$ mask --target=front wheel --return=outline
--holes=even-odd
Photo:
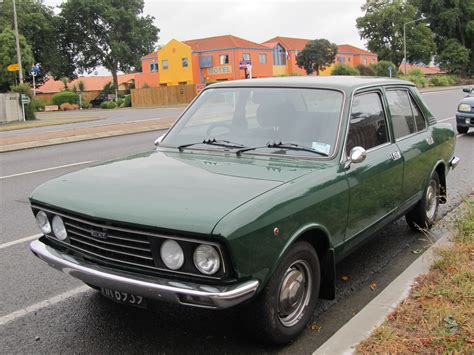
[[[466,134],[468,132],[469,128],[470,127],[458,126],[457,125],[457,130],[459,134]]]
[[[407,223],[415,230],[426,229],[431,228],[436,218],[439,204],[440,188],[439,176],[438,176],[437,172],[433,172],[428,185],[424,192],[423,198],[418,203],[411,211],[406,214]]]
[[[257,339],[274,344],[285,344],[295,339],[305,328],[311,318],[318,299],[320,284],[320,266],[317,254],[313,247],[308,242],[296,242],[286,254],[267,285],[255,301],[248,306],[245,319],[248,324],[248,329]]]

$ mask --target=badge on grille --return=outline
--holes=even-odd
[[[94,237],[100,239],[107,239],[107,232],[101,231],[91,230],[91,234],[93,238]]]

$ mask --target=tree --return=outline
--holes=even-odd
[[[397,77],[398,75],[398,69],[393,62],[387,61],[381,60],[383,61],[380,61],[376,64],[371,64],[370,66],[373,70],[376,76],[385,77],[389,77],[390,73],[389,67],[391,66],[392,68],[392,77]]]
[[[469,59],[470,65],[466,65],[466,69],[469,69],[472,75],[474,72],[474,0],[442,1],[438,0],[434,1],[430,0],[412,0],[421,12],[426,17],[431,29],[435,35],[435,39],[439,48],[439,55],[444,60],[449,53],[458,52],[466,53],[460,49],[460,45],[469,50]],[[449,39],[457,40],[458,45]],[[447,63],[443,61],[443,66]]]
[[[69,0],[60,5],[61,26],[64,30],[63,43],[67,43],[66,49],[77,64],[80,70],[90,71],[99,66],[103,66],[112,72],[114,87],[118,87],[117,71],[121,70],[126,72],[139,67],[141,57],[153,51],[160,30],[153,25],[154,18],[150,16],[143,16],[144,0]]]
[[[16,42],[14,32],[7,28],[0,33],[0,91],[8,91],[9,87],[14,84],[18,76],[18,71],[10,72],[7,71],[7,66],[11,64],[17,63]],[[33,63],[32,51],[25,38],[20,35],[19,39],[20,45],[20,49],[22,54],[23,74]]]
[[[336,57],[337,52],[337,48],[336,44],[332,43],[325,39],[316,39],[307,43],[303,50],[298,54],[297,59],[297,65],[301,68],[305,69],[307,74],[311,75],[315,70],[318,76],[321,70],[324,70],[328,66],[334,62]]]
[[[331,75],[349,75],[353,76],[356,75],[360,75],[359,71],[357,69],[350,66],[342,63],[339,63],[335,65],[331,72]]]
[[[388,60],[394,62],[397,68],[401,63],[404,57],[403,44],[403,28],[405,23],[418,19],[421,15],[417,8],[407,0],[367,0],[361,10],[365,12],[364,16],[360,17],[356,20],[356,26],[362,39],[367,40],[367,46],[369,50],[376,53],[381,60]],[[436,46],[433,33],[424,22],[411,23],[406,25],[406,36],[407,58],[409,62],[422,62],[428,64],[436,50]]]
[[[437,55],[436,59],[442,69],[444,69],[454,74],[464,74],[466,71],[469,64],[470,58],[469,60],[470,51],[455,39],[448,39],[443,45],[443,50]]]
[[[37,83],[43,83],[49,73],[56,78],[64,76],[72,77],[75,69],[71,59],[67,56],[67,52],[62,51],[60,42],[61,34],[58,27],[57,18],[54,13],[52,8],[45,5],[40,0],[16,0],[19,33],[25,38],[32,51],[34,63],[41,63],[41,70],[38,74],[35,79]],[[13,29],[13,11],[12,0],[5,0],[0,5],[0,28]],[[32,80],[30,73],[31,65],[26,66],[24,65],[26,74],[25,78],[28,82]]]

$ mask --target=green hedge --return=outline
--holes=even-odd
[[[131,95],[126,95],[124,98],[124,99],[123,103],[121,107],[129,107],[133,106],[131,104]]]
[[[453,76],[443,75],[445,76],[433,76],[431,79],[430,83],[434,86],[449,86],[454,85],[458,83],[458,78]]]
[[[117,105],[114,101],[105,101],[101,103],[100,107],[103,109],[114,109],[118,106]]]
[[[372,67],[361,64],[360,64],[356,66],[356,69],[359,71],[360,75],[365,76],[375,76],[375,73]]]
[[[331,75],[351,75],[353,76],[360,75],[359,71],[353,67],[350,66],[342,63],[339,63],[335,65],[331,72]]]
[[[383,60],[375,64],[371,64],[370,66],[373,70],[376,76],[385,77],[389,77],[390,75],[389,66],[393,67],[392,68],[392,77],[398,77],[398,69],[393,62],[389,61],[385,61]]]
[[[78,104],[79,102],[78,94],[73,92],[67,91],[63,91],[53,95],[52,100],[53,105],[57,105],[59,106],[64,103],[74,104]]]

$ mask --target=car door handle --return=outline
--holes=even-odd
[[[425,140],[428,145],[430,145],[434,144],[434,140],[432,136],[429,137],[425,139]]]
[[[391,159],[395,161],[400,159],[401,158],[401,154],[400,151],[396,151],[392,153],[391,154]]]

